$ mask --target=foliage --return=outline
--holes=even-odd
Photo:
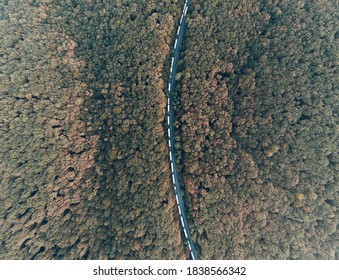
[[[181,78],[177,90],[176,113],[179,129],[176,137],[181,141],[180,155],[181,175],[188,194],[187,200],[195,229],[193,236],[201,248],[201,259],[328,259],[339,258],[337,234],[338,220],[338,78],[337,52],[338,26],[334,19],[338,16],[338,3],[334,1],[295,1],[279,0],[255,1],[251,0],[235,1],[213,0],[212,1],[193,1],[187,28],[179,74]]]
[[[1,158],[0,233],[1,239],[0,258],[39,259],[183,259],[189,254],[184,252],[171,183],[166,142],[163,125],[165,114],[164,74],[168,70],[163,68],[169,59],[169,44],[174,32],[174,22],[179,16],[179,3],[175,1],[37,1],[12,0],[1,4],[1,103]]]

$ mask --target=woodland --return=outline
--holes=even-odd
[[[179,221],[179,217],[172,185],[167,142],[166,105],[171,54],[184,0],[60,0],[1,0],[0,8],[0,259],[190,259]],[[187,17],[187,25],[179,60],[174,101],[176,154],[192,237],[201,259],[339,259],[338,212],[339,175],[338,73],[339,3],[333,0],[209,0],[192,0]]]

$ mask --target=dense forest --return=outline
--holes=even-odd
[[[40,1],[12,0],[1,2],[1,89],[0,104],[1,108],[0,143],[1,158],[0,229],[0,258],[46,259],[180,259],[188,257],[188,252],[184,251],[171,183],[166,139],[163,126],[166,100],[164,89],[171,42],[180,13],[179,1],[57,1],[46,0]]]
[[[193,236],[201,249],[201,259],[339,259],[338,242],[338,166],[338,106],[338,20],[339,5],[337,1],[296,1],[278,0],[254,1],[250,0],[236,1],[213,0],[192,2],[183,49],[178,81],[176,106],[178,150],[180,150],[181,176],[187,191],[186,198],[194,226]]]
[[[0,259],[188,259],[171,182],[165,118],[170,56],[183,4],[183,0],[2,0],[0,7]],[[176,151],[192,235],[201,259],[339,259],[338,214],[338,132],[338,18],[339,4],[333,0],[238,0],[192,0],[188,13],[187,26],[178,67],[175,101]]]

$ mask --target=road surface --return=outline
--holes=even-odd
[[[173,93],[175,86],[175,78],[177,67],[177,63],[179,56],[181,43],[183,38],[186,22],[186,16],[189,5],[191,0],[186,0],[182,13],[176,35],[173,52],[173,56],[171,58],[170,79],[169,80],[168,89],[169,95],[167,103],[167,114],[168,134],[168,138],[169,153],[171,168],[171,175],[179,213],[180,217],[180,220],[192,259],[195,260],[199,259],[191,236],[186,216],[186,212],[184,202],[182,195],[181,188],[178,178],[178,171],[176,163],[175,151],[174,142],[174,128],[173,124],[174,120],[174,115],[172,101],[173,103]]]

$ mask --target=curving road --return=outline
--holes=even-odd
[[[188,245],[192,259],[195,260],[199,259],[191,236],[186,216],[184,201],[182,196],[181,187],[178,178],[178,171],[176,163],[175,151],[174,144],[174,128],[173,124],[174,120],[174,115],[172,101],[173,103],[173,93],[175,86],[175,79],[177,67],[177,63],[179,56],[181,43],[183,38],[184,33],[186,24],[186,14],[191,0],[186,0],[181,17],[179,26],[177,30],[175,42],[174,44],[173,55],[171,59],[170,77],[168,87],[169,96],[167,106],[167,113],[168,133],[169,141],[168,139],[169,153],[173,185],[181,223],[185,237],[188,243]]]

